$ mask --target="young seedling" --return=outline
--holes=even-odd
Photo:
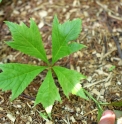
[[[55,64],[58,60],[75,52],[84,48],[86,46],[73,41],[77,38],[81,31],[81,21],[82,20],[78,19],[72,21],[68,21],[62,24],[60,24],[56,16],[55,16],[53,21],[52,30],[52,59],[51,64],[49,61],[46,54],[40,33],[38,28],[35,22],[31,19],[30,22],[30,27],[27,27],[23,22],[19,25],[8,21],[5,22],[9,28],[12,35],[13,40],[8,42],[6,42],[9,46],[24,53],[34,57],[40,59],[46,63],[48,65],[44,66],[41,66],[25,64],[13,63],[4,64],[0,64],[0,69],[1,67],[2,71],[4,72],[0,73],[0,87],[3,91],[10,90],[12,91],[11,100],[13,100],[18,97],[33,80],[38,74],[47,69],[47,73],[45,78],[40,87],[36,96],[35,103],[34,105],[41,103],[45,109],[49,117],[51,117],[51,113],[52,107],[54,104],[55,100],[60,101],[61,101],[60,95],[57,87],[53,78],[52,73],[55,73],[57,77],[59,83],[63,90],[64,94],[68,97],[70,93],[74,94],[81,97],[81,98],[88,99],[84,92],[84,91],[80,84],[80,80],[85,79],[86,77],[80,73],[76,71],[65,68],[66,67],[56,66]]]
[[[116,67],[117,66],[112,65],[109,69],[109,71],[113,71]]]

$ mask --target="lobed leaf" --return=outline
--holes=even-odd
[[[63,67],[55,66],[54,65],[53,69],[56,74],[58,78],[58,80],[63,90],[64,94],[68,97],[69,93],[72,93],[81,97],[85,99],[88,99],[85,94],[82,88],[79,84],[80,84],[80,80],[83,79],[87,78],[85,76],[81,74],[76,71],[67,69]]]
[[[61,101],[61,99],[57,88],[54,82],[52,75],[51,70],[49,70],[46,76],[44,81],[40,87],[37,94],[35,102],[35,105],[39,103],[40,103],[42,104],[45,109],[46,107],[46,111],[49,115],[51,112],[51,110],[53,105],[55,101],[55,100],[60,101]]]
[[[13,100],[21,94],[24,90],[31,82],[37,75],[45,69],[47,68],[43,66],[37,66],[25,64],[11,63],[7,64],[0,64],[0,69],[4,70],[2,71],[4,72],[0,73],[0,87],[1,89],[6,91],[7,90],[12,90],[12,93],[11,100]]]
[[[16,24],[8,21],[6,21],[6,23],[10,30],[12,34],[13,41],[7,42],[6,43],[13,48],[17,50],[19,50],[24,53],[29,55],[40,59],[47,63],[48,63],[48,62],[45,50],[43,45],[41,36],[38,28],[35,22],[31,19],[30,22],[30,28],[29,28],[23,23],[21,23],[21,25]]]
[[[76,43],[69,42],[69,41],[74,40],[77,38],[81,30],[81,19],[77,19],[72,21],[68,21],[62,24],[59,24],[59,22],[56,16],[55,15],[53,22],[52,37],[52,64],[53,64],[59,59],[68,55],[81,49],[85,47],[85,45]]]
[[[86,77],[76,71],[70,70],[62,67],[49,65],[49,62],[47,59],[46,53],[43,45],[41,36],[39,30],[37,26],[33,20],[30,20],[30,27],[28,27],[23,23],[20,25],[7,21],[6,22],[12,34],[13,41],[7,42],[8,45],[15,49],[19,50],[24,53],[34,57],[39,58],[48,64],[49,66],[50,67],[42,66],[37,66],[25,64],[12,63],[8,64],[0,64],[0,69],[1,67],[2,71],[4,72],[0,73],[0,88],[4,90],[12,90],[12,94],[11,99],[12,100],[19,96],[35,77],[41,72],[45,69],[50,68],[51,68],[48,72],[43,82],[38,91],[35,102],[35,105],[41,103],[45,109],[49,117],[51,118],[50,114],[51,114],[52,107],[55,101],[55,100],[60,101],[61,101],[60,95],[59,94],[58,89],[55,84],[52,75],[51,69],[53,69],[63,90],[65,95],[68,97],[69,93],[71,93],[79,96],[85,99],[88,99],[85,94],[83,88],[81,87],[80,80],[85,78]],[[80,50],[85,47],[85,45],[74,42],[71,40],[75,40],[78,36],[81,30],[81,21],[82,20],[78,19],[72,21],[68,21],[60,25],[56,16],[55,17],[53,21],[52,42],[52,63],[50,64],[53,64],[59,59],[79,50]],[[41,114],[44,118],[43,114]]]

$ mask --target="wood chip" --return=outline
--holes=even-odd
[[[8,113],[7,116],[12,122],[15,122],[16,118],[17,117],[15,117],[10,113]]]

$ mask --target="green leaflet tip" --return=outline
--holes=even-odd
[[[48,117],[47,113],[43,113],[41,112],[39,113],[42,118],[46,120],[48,119]]]
[[[4,22],[9,28],[9,24],[12,23],[8,21],[4,21]]]
[[[34,19],[32,18],[30,18],[30,23],[35,23]]]
[[[87,46],[85,45],[82,46],[85,48],[87,48]]]

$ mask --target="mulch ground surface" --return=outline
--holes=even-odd
[[[57,15],[60,22],[62,23],[69,19],[71,20],[77,18],[82,19],[82,31],[79,37],[76,41],[77,42],[84,44],[88,47],[60,60],[57,64],[71,69],[76,70],[87,76],[87,79],[81,81],[83,87],[97,100],[103,102],[108,102],[121,101],[122,99],[122,37],[122,0],[104,0],[100,1],[96,0],[50,0],[4,0],[0,5],[0,63],[8,63],[13,62],[35,64],[39,65],[43,63],[41,61],[26,55],[7,46],[4,41],[8,41],[12,39],[11,35],[7,27],[3,21],[9,21],[17,23],[23,22],[29,26],[29,22],[30,18],[34,19],[38,25],[40,30],[49,59],[51,58],[51,39],[52,21],[55,14]],[[52,120],[46,119],[48,120],[43,119],[39,114],[39,112],[45,112],[45,111],[41,104],[34,107],[34,100],[39,87],[43,80],[46,73],[43,73],[38,76],[34,80],[25,90],[18,98],[11,102],[9,100],[11,93],[10,91],[3,92],[0,89],[0,124],[97,124],[97,118],[98,110],[96,104],[91,100],[87,101],[79,97],[72,95],[69,96],[69,99],[65,97],[65,96],[60,88],[60,94],[62,99],[62,103],[56,102],[53,107],[52,114]],[[102,107],[104,110],[111,109],[121,110],[121,107],[115,107],[111,105]],[[109,72],[109,68],[115,65],[115,69]]]

